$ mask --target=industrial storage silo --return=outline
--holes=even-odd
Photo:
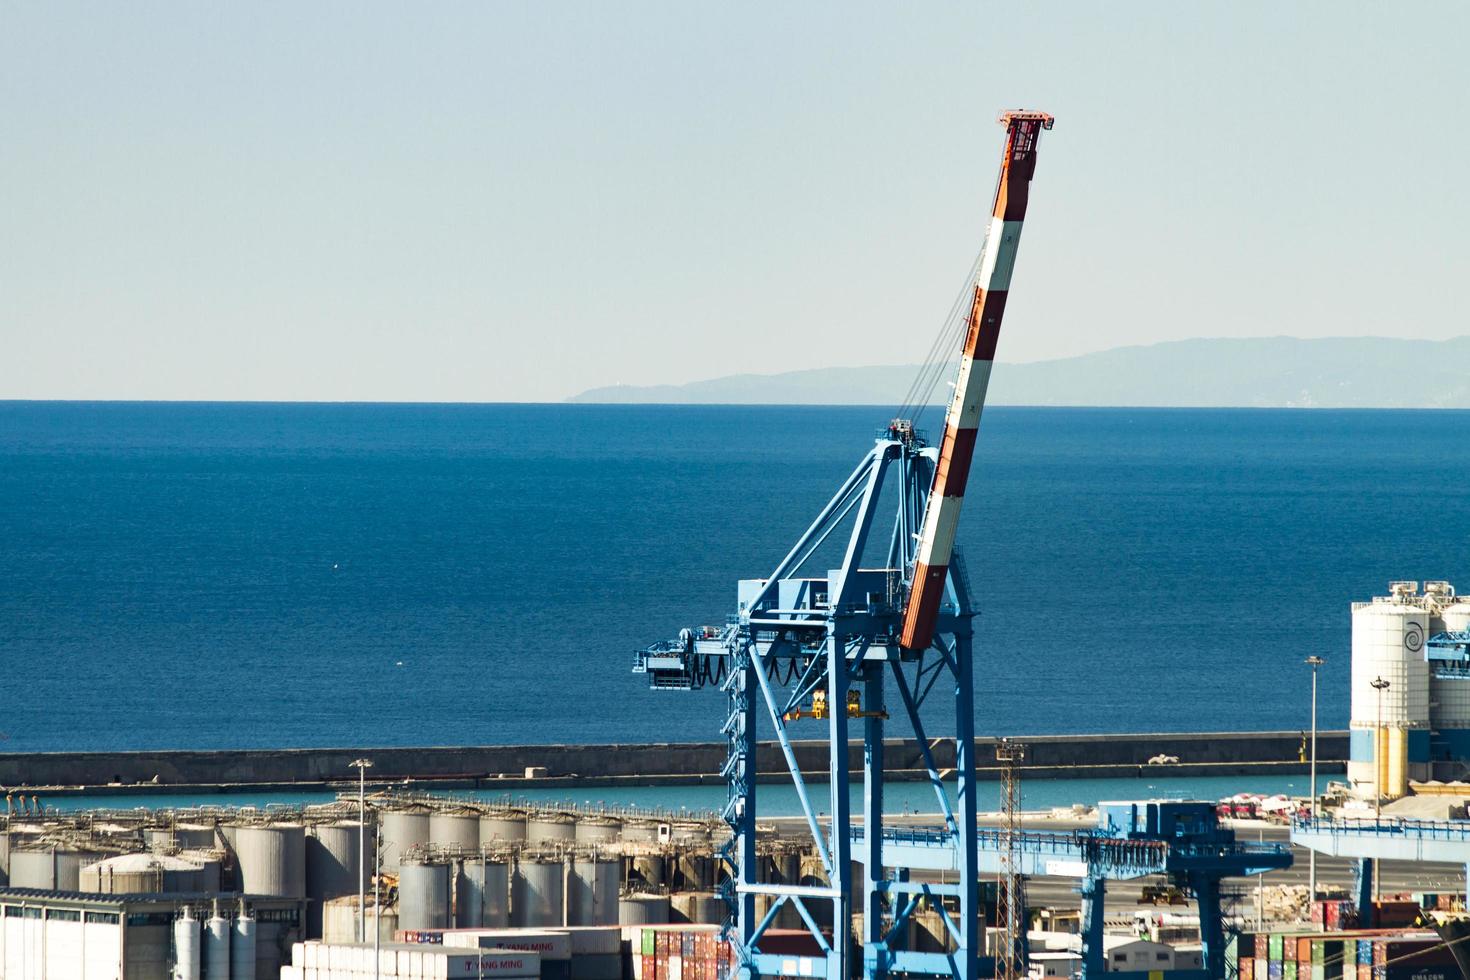
[[[243,903],[233,923],[231,935],[231,972],[232,980],[253,980],[257,972],[257,941],[256,922],[244,907]]]
[[[313,825],[306,838],[306,864],[307,928],[309,936],[321,936],[324,902],[345,895],[357,895],[360,882],[370,891],[372,870],[362,860],[359,849],[364,830],[356,820]],[[365,836],[369,856],[373,846],[373,828],[369,827]]]
[[[205,922],[203,928],[203,972],[204,980],[231,980],[231,957],[230,952],[231,922],[216,909]]]
[[[458,850],[462,852],[477,852],[480,846],[480,816],[478,812],[465,809],[435,810],[429,817],[429,840],[435,847],[446,850]]]
[[[379,824],[381,836],[381,869],[387,873],[396,871],[402,858],[409,850],[422,847],[429,843],[429,810],[418,807],[382,810]]]
[[[236,832],[236,849],[240,890],[247,894],[301,898],[305,898],[305,827],[299,824],[281,824],[241,825]]]
[[[9,861],[11,844],[11,836],[9,831],[0,831],[0,887],[8,886]]]
[[[405,930],[450,928],[450,864],[445,860],[405,856],[399,863],[398,899],[399,928]]]
[[[658,843],[660,839],[660,822],[652,820],[630,820],[623,823],[620,833],[620,839],[627,842],[638,843]]]
[[[655,889],[663,888],[668,884],[667,865],[667,860],[664,854],[657,852],[645,854],[639,854],[632,857],[631,862],[633,873],[642,880],[647,887]]]
[[[596,815],[581,817],[577,822],[574,836],[576,842],[592,844],[603,843],[620,840],[622,826],[621,821],[610,817]]]
[[[1394,798],[1406,794],[1408,779],[1427,777],[1429,710],[1429,672],[1423,649],[1429,634],[1431,614],[1424,603],[1399,588],[1392,597],[1354,605],[1352,615],[1351,724],[1349,781],[1359,795]]]
[[[542,812],[528,816],[526,840],[530,843],[571,843],[576,839],[576,821],[573,815],[556,812]]]
[[[464,861],[456,882],[455,925],[461,928],[506,928],[509,924],[510,867],[505,859],[483,856],[469,858]]]
[[[65,845],[31,845],[11,851],[10,859],[10,887],[68,891],[79,891],[82,867],[101,861],[106,855]]]
[[[134,853],[111,858],[84,866],[80,871],[78,891],[105,894],[139,894],[146,893],[218,891],[218,864],[213,864],[213,887],[207,887],[210,883],[209,868],[202,862],[179,856],[145,853]]]
[[[496,842],[512,843],[526,840],[527,828],[527,819],[525,811],[514,809],[497,809],[481,816],[479,833],[481,842],[485,844]]]
[[[1470,677],[1453,670],[1441,670],[1437,672],[1431,669],[1429,681],[1432,737],[1431,751],[1432,761],[1456,761],[1470,757]],[[1454,633],[1470,633],[1470,600],[1458,599],[1442,611],[1443,630]],[[1444,773],[1440,778],[1459,776],[1458,772]]]
[[[574,858],[571,864],[571,872],[567,879],[567,924],[573,926],[605,926],[618,924],[618,899],[621,883],[621,860],[590,854]]]
[[[665,924],[670,921],[670,901],[668,895],[638,894],[624,895],[618,902],[618,913],[619,925],[646,925]]]
[[[561,857],[528,855],[523,854],[517,862],[513,878],[511,910],[513,925],[517,927],[558,927],[565,924],[565,865]]]
[[[687,922],[693,924],[719,924],[725,921],[728,909],[727,905],[716,892],[680,892],[671,895],[671,919],[676,922]]]
[[[186,907],[181,917],[174,922],[173,930],[175,962],[173,977],[177,980],[200,980],[201,972],[200,923]]]

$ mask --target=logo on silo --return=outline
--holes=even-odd
[[[1416,653],[1422,650],[1424,641],[1423,627],[1416,623],[1411,622],[1406,625],[1403,640],[1404,647],[1411,652]]]

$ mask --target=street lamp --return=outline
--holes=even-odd
[[[1390,687],[1390,682],[1379,676],[1369,683],[1376,693],[1376,719],[1374,753],[1375,775],[1374,779],[1375,801],[1375,825],[1381,825],[1382,781],[1386,767],[1383,758],[1382,703],[1383,691]],[[1378,858],[1373,858],[1373,869],[1374,898],[1376,902],[1380,895],[1380,866]]]
[[[1305,663],[1312,669],[1311,704],[1310,788],[1311,799],[1310,806],[1310,816],[1314,825],[1318,817],[1318,799],[1316,775],[1317,769],[1317,706],[1318,668],[1325,664],[1325,658],[1314,655],[1306,658]],[[1317,899],[1315,850],[1309,850],[1309,904]]]
[[[359,853],[358,857],[359,873],[359,884],[357,918],[357,942],[363,942],[365,922],[365,870],[366,866],[365,835],[365,771],[373,765],[372,760],[365,758],[359,758],[350,763],[350,767],[359,769]]]

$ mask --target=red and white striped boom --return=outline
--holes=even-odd
[[[1041,129],[1052,129],[1053,117],[1041,112],[1013,111],[999,117],[1008,133],[988,231],[976,281],[957,381],[947,416],[938,464],[926,507],[909,598],[906,605],[901,643],[907,649],[922,650],[931,644],[943,592],[1011,278],[1036,159],[1035,151]]]

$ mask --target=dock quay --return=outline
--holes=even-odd
[[[415,781],[444,789],[641,785],[692,785],[720,783],[727,752],[725,743],[622,743],[440,747],[323,748],[33,753],[0,753],[0,788],[45,790],[49,794],[114,792],[122,796],[162,792],[332,788],[352,781],[351,761],[365,754],[375,760],[369,782],[377,786]],[[1025,737],[1029,752],[1023,770],[1027,778],[1096,778],[1306,773],[1303,738],[1300,731],[1059,735]],[[924,759],[914,741],[892,739],[885,742],[886,778],[900,780],[925,779]],[[1342,774],[1350,751],[1347,731],[1318,732],[1318,766],[1321,774]],[[804,774],[820,779],[828,772],[827,741],[793,741],[794,756]],[[762,783],[790,779],[778,744],[764,741],[758,751],[758,778]],[[977,777],[998,779],[993,738],[976,738]],[[954,767],[954,740],[932,739],[929,750],[941,772]],[[862,742],[848,744],[854,774],[862,772]]]

